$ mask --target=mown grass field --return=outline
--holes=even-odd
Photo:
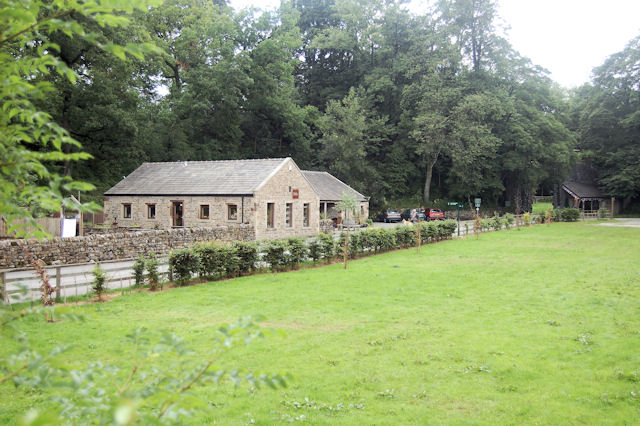
[[[155,294],[140,293],[121,297],[107,303],[82,306],[73,309],[90,318],[86,323],[25,324],[30,338],[44,349],[65,343],[75,345],[61,360],[74,366],[97,360],[126,367],[133,362],[123,336],[135,327],[170,330],[185,337],[197,351],[203,354],[217,326],[246,314],[263,314],[268,326],[286,331],[286,336],[264,339],[230,353],[220,364],[264,372],[288,372],[293,376],[287,389],[251,391],[245,384],[236,389],[230,384],[195,388],[194,393],[209,407],[200,416],[189,419],[195,424],[269,424],[297,419],[314,424],[599,424],[640,424],[640,229],[601,227],[591,223],[556,223],[523,229],[488,233],[422,247],[420,255],[415,248],[352,261],[345,272],[340,264],[286,273],[261,275],[177,289]],[[30,406],[47,404],[47,396],[38,390],[16,389],[6,384],[0,388],[0,424],[10,423]]]

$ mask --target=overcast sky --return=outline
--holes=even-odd
[[[507,37],[515,49],[538,65],[542,66],[551,72],[551,78],[566,87],[575,87],[589,81],[592,68],[601,65],[608,56],[622,50],[629,41],[640,34],[640,0],[498,0],[500,16],[510,28]],[[231,5],[236,9],[252,5],[259,8],[275,8],[280,4],[280,0],[230,0]],[[418,12],[426,10],[427,1],[413,0],[411,6],[412,11]]]

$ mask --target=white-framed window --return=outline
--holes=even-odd
[[[286,203],[285,210],[285,223],[286,227],[292,227],[293,225],[293,204],[291,203]]]
[[[305,203],[303,206],[303,226],[305,227],[309,227],[310,219],[310,205],[309,203]]]
[[[156,204],[147,204],[147,210],[148,216],[147,214],[148,219],[155,219],[156,217]]]

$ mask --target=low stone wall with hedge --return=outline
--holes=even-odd
[[[253,227],[249,225],[234,225],[215,228],[187,228],[163,230],[150,230],[131,232],[125,232],[69,238],[55,238],[51,240],[40,241],[36,240],[8,240],[0,241],[0,269],[18,268],[29,266],[28,252],[35,258],[43,260],[47,265],[58,264],[71,264],[135,258],[142,254],[154,253],[158,256],[166,255],[172,250],[193,246],[196,242],[219,241],[249,241],[255,239]]]

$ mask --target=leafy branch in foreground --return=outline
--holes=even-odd
[[[94,22],[101,27],[121,27],[129,22],[126,16],[136,9],[143,10],[157,0],[126,2],[115,0],[58,0],[25,2],[20,0],[2,1],[0,13],[0,214],[6,218],[10,230],[18,237],[30,236],[45,237],[49,235],[33,220],[37,209],[49,212],[60,211],[61,206],[72,207],[70,200],[65,199],[66,194],[94,189],[92,185],[74,180],[68,176],[61,176],[53,171],[51,164],[89,159],[90,155],[83,152],[72,152],[72,148],[81,149],[80,144],[70,136],[67,130],[54,121],[53,117],[36,106],[54,87],[46,78],[56,72],[74,84],[77,74],[53,53],[61,50],[60,46],[50,40],[50,35],[58,31],[71,38],[83,40],[123,60],[129,55],[139,58],[158,49],[149,44],[131,44],[119,46],[95,33],[86,30],[88,22]],[[95,209],[97,205],[89,203],[79,207],[84,211]],[[29,226],[35,227],[36,231],[27,231]]]
[[[20,333],[19,326],[23,319],[39,314],[39,309],[12,311],[5,304],[0,309],[0,334],[16,342],[18,349],[12,354],[0,360],[0,384],[11,381],[14,385],[45,390],[55,388],[57,396],[53,397],[57,410],[43,410],[36,408],[25,415],[21,421],[26,424],[84,423],[89,421],[100,424],[131,424],[135,422],[159,424],[172,424],[200,409],[206,408],[196,394],[197,387],[207,384],[217,384],[227,379],[237,386],[245,382],[258,389],[262,384],[274,389],[286,386],[285,376],[277,374],[254,374],[236,367],[227,370],[221,366],[225,355],[235,347],[272,334],[269,330],[261,329],[257,323],[258,318],[247,317],[219,328],[204,358],[190,349],[184,339],[168,332],[154,333],[142,328],[136,329],[125,337],[131,352],[132,365],[128,368],[96,362],[81,369],[71,369],[52,361],[69,347],[58,347],[46,354],[32,347],[24,334]],[[76,316],[66,314],[64,309],[56,312],[58,320],[78,320]]]

